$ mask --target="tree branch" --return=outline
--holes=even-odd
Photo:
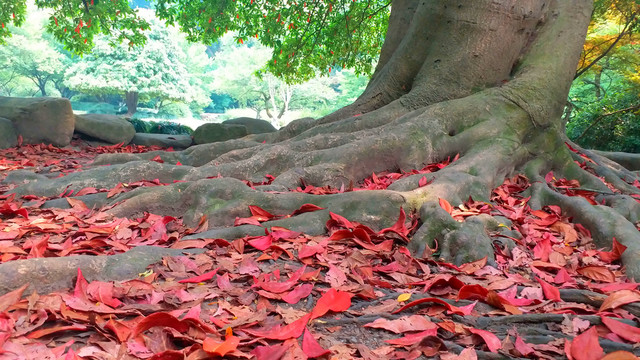
[[[626,24],[621,32],[612,44],[601,54],[589,64],[587,66],[576,72],[573,79],[576,79],[587,71],[599,61],[610,53],[614,49],[617,44],[624,36],[628,34],[629,27],[635,19],[638,13],[633,13]]]

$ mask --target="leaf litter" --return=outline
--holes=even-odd
[[[0,263],[32,258],[119,254],[140,245],[206,249],[206,253],[164,258],[133,280],[112,282],[86,281],[79,270],[73,291],[47,294],[25,293],[28,284],[0,296],[0,359],[273,359],[414,359],[438,356],[442,359],[494,358],[492,354],[513,357],[555,359],[565,355],[571,359],[626,359],[638,354],[640,302],[639,285],[627,280],[618,260],[626,248],[613,239],[611,252],[595,248],[588,231],[553,206],[533,211],[522,194],[530,185],[527,178],[517,174],[492,191],[491,203],[470,200],[457,206],[442,199],[439,205],[458,221],[481,214],[506,217],[510,223],[501,225],[521,234],[512,249],[496,246],[496,265],[487,265],[487,259],[457,266],[439,261],[436,253],[425,259],[413,258],[405,246],[417,225],[416,218],[400,209],[395,225],[377,231],[331,212],[326,236],[311,236],[275,226],[263,236],[245,237],[231,241],[216,239],[180,240],[199,230],[186,228],[179,218],[149,214],[133,219],[109,217],[100,209],[90,209],[66,191],[59,195],[68,199],[70,209],[40,208],[46,199],[33,196],[17,198],[5,194],[12,186],[0,187]],[[119,145],[92,147],[76,142],[73,147],[61,149],[48,145],[25,145],[0,151],[0,179],[16,169],[63,173],[79,171],[99,153],[152,151],[160,148]],[[292,191],[321,194],[384,189],[402,177],[435,172],[458,158],[416,170],[374,174],[358,185],[340,189],[304,185]],[[314,204],[307,204],[290,214],[273,214],[257,206],[249,207],[250,218],[237,218],[234,225],[254,224],[322,209]],[[580,184],[548,175],[546,180],[558,191],[596,203],[593,193],[575,190]],[[112,195],[135,187],[165,185],[153,179],[106,189],[82,189],[79,193],[107,192]],[[252,187],[270,184],[274,176],[266,175],[264,183],[245,183]],[[425,176],[419,186],[429,186]],[[494,240],[504,236],[495,232]]]

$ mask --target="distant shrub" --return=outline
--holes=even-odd
[[[583,106],[580,110],[576,112],[567,125],[567,134],[569,138],[584,147],[607,151],[615,151],[640,153],[640,111],[637,107],[639,97],[633,92],[611,92],[599,100]],[[621,109],[630,109],[625,112]]]
[[[193,132],[193,130],[187,126],[167,121],[158,121],[160,122],[153,121],[143,120],[136,118],[128,119],[133,125],[136,131],[136,132],[143,133],[166,134],[171,135],[191,135]]]
[[[72,109],[77,111],[81,111],[87,113],[110,114],[116,114],[118,110],[116,106],[106,103],[96,102],[71,101]]]
[[[191,110],[188,104],[180,103],[171,103],[162,107],[158,112],[157,117],[168,119],[183,118],[188,118],[192,116]]]

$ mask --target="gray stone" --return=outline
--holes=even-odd
[[[200,126],[193,132],[193,139],[195,144],[201,144],[217,142],[240,138],[246,136],[248,133],[246,127],[242,125],[230,124],[207,123]]]
[[[0,149],[4,149],[12,147],[17,146],[17,135],[13,126],[13,123],[9,120],[5,118],[0,118]]]
[[[69,144],[72,138],[75,124],[75,118],[69,100],[64,98],[41,97],[37,98],[28,98],[0,97],[0,116],[11,120],[16,133],[22,136],[23,142],[28,144],[47,143],[57,146],[65,146]]]
[[[8,174],[2,182],[6,184],[21,184],[28,183],[34,181],[49,180],[45,175],[35,173],[35,172],[24,169],[19,169],[9,172]]]
[[[244,125],[247,129],[248,134],[268,133],[278,131],[269,121],[258,119],[246,117],[241,117],[224,121],[223,124],[229,124]]]
[[[132,144],[148,146],[156,145],[168,148],[169,147],[176,149],[185,149],[191,146],[193,141],[192,137],[189,135],[176,135],[158,134],[140,133],[136,133],[131,142]]]
[[[135,134],[135,128],[130,122],[116,115],[104,114],[84,114],[82,115],[76,115],[75,131],[112,144],[117,144],[122,143],[127,144],[131,141]]]

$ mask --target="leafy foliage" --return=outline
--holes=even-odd
[[[370,73],[382,45],[387,25],[391,0],[354,1],[350,0],[316,1],[291,1],[285,2],[266,0],[220,1],[216,0],[196,1],[172,0],[158,0],[155,7],[158,17],[180,27],[189,40],[212,44],[228,31],[236,31],[236,41],[243,43],[252,38],[273,49],[271,58],[264,68],[291,83],[310,79],[318,72],[327,74],[337,67],[352,68],[359,74]],[[96,1],[92,0],[60,0],[54,1],[36,0],[37,7],[53,10],[45,29],[66,45],[66,49],[78,54],[88,53],[96,44],[98,34],[112,34],[111,44],[124,42],[127,47],[146,44],[151,23],[132,8],[127,0]],[[12,22],[18,25],[22,23],[26,11],[25,0],[7,0],[9,4],[0,10],[0,22]],[[9,36],[9,31],[3,27],[0,38]]]
[[[126,45],[112,46],[106,37],[96,37],[96,45],[91,54],[87,55],[68,70],[66,74],[66,84],[72,89],[88,94],[102,95],[107,94],[118,94],[123,95],[127,92],[135,92],[139,93],[141,101],[157,98],[163,100],[168,100],[189,102],[194,101],[204,106],[208,104],[209,99],[200,82],[191,83],[192,76],[186,64],[187,56],[176,41],[177,35],[169,28],[164,27],[161,23],[150,18],[150,22],[154,25],[149,35],[149,40],[145,47],[130,48]],[[202,56],[206,57],[202,48]]]
[[[159,0],[157,6],[158,15],[173,24],[178,24],[191,40],[211,44],[227,31],[237,31],[237,42],[243,43],[250,38],[255,38],[263,44],[274,49],[266,69],[279,77],[283,77],[289,82],[311,79],[318,70],[324,73],[330,73],[336,66],[353,68],[358,73],[369,73],[382,45],[388,20],[390,1],[352,1],[348,0],[330,1],[289,1],[285,2],[265,0],[231,1],[215,1],[211,0],[199,2],[168,0]]]
[[[640,105],[639,101],[640,89],[640,48],[638,44],[640,40],[640,4],[634,1],[606,0],[596,2],[594,15],[575,80],[569,96],[567,134],[573,140],[584,146],[604,150],[617,151],[640,152],[640,141],[638,120]]]
[[[46,20],[47,14],[40,10],[30,9],[23,27],[19,28],[10,25],[6,26],[13,32],[13,36],[5,40],[6,46],[0,46],[0,79],[6,78],[1,90],[6,95],[13,93],[10,82],[27,80],[33,84],[15,95],[19,96],[33,96],[37,90],[43,96],[59,93],[64,96],[65,89],[62,83],[64,72],[71,60],[64,52],[58,51],[57,45],[49,34],[43,33],[42,27]]]
[[[48,32],[54,35],[56,39],[65,44],[66,49],[77,54],[84,54],[93,48],[96,36],[100,34],[113,35],[111,43],[124,43],[130,46],[143,44],[147,41],[144,32],[150,29],[150,24],[133,10],[127,0],[96,1],[92,0],[60,0],[56,1],[44,0],[36,0],[36,5],[41,8],[51,9],[52,13],[46,28]],[[20,2],[20,0],[13,0],[13,2]]]

